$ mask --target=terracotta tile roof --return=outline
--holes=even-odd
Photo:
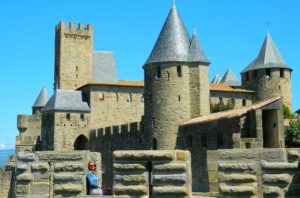
[[[279,96],[278,96],[252,105],[240,108],[241,109],[231,110],[225,111],[211,114],[206,116],[202,116],[200,117],[194,118],[180,125],[184,126],[187,125],[192,125],[202,123],[219,120],[224,119],[228,119],[236,117],[239,117],[251,111],[259,109],[265,106],[281,99],[283,98]]]
[[[221,84],[221,83],[219,84],[210,84],[209,86],[211,91],[218,91],[233,92],[249,93],[254,93],[254,91],[250,90],[243,89],[239,88],[233,88],[226,84]]]
[[[116,83],[104,82],[91,82],[84,85],[76,89],[80,89],[87,86],[96,85],[96,86],[99,85],[116,86],[120,86],[137,87],[144,87],[144,81],[134,81],[124,80],[120,80]]]

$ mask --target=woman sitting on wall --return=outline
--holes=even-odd
[[[103,190],[100,183],[99,178],[96,174],[97,170],[97,168],[95,162],[91,161],[88,162],[88,167],[89,171],[86,175],[87,185],[88,189],[88,194],[91,195],[97,195],[110,194],[110,190]]]

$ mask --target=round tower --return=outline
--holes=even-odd
[[[144,66],[145,84],[145,130],[149,145],[148,146],[153,149],[174,149],[178,146],[179,132],[179,128],[180,124],[194,117],[205,115],[210,113],[209,104],[208,62],[200,46],[196,32],[195,32],[191,41],[174,3],[153,49],[149,57]]]
[[[292,69],[286,64],[271,37],[268,32],[261,49],[256,59],[241,72],[242,80],[242,85],[244,88],[253,90],[256,92],[256,96],[258,100],[263,100],[277,96],[283,96],[283,103],[292,109],[292,98],[291,75]]]

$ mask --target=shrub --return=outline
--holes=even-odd
[[[215,104],[210,104],[210,109],[211,113],[215,113],[217,112],[229,110],[234,109],[235,104],[229,100],[227,104],[225,104],[222,102]]]
[[[291,121],[289,126],[287,127],[285,127],[285,141],[286,147],[300,147],[300,122],[298,121]]]

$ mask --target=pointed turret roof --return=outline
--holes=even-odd
[[[284,68],[291,69],[285,62],[282,57],[280,53],[272,39],[270,34],[268,32],[266,36],[266,37],[259,53],[256,59],[242,71],[242,73],[253,70],[267,68]]]
[[[190,43],[190,41],[188,33],[176,8],[174,1],[171,9],[162,29],[154,47],[148,59],[145,64],[160,62],[177,61],[188,61],[188,54]]]
[[[191,40],[188,57],[189,61],[197,61],[207,63],[209,64],[209,60],[207,59],[203,50],[201,47],[196,31],[195,29]]]
[[[221,78],[217,73],[211,82],[211,84],[219,84],[221,80]]]
[[[237,79],[232,70],[229,66],[226,72],[222,78],[220,82],[221,83],[226,84],[230,86],[241,86],[241,84]]]
[[[49,97],[48,99],[48,94],[46,89],[44,86],[41,91],[40,92],[40,93],[32,107],[34,108],[37,107],[44,107],[48,101]]]

